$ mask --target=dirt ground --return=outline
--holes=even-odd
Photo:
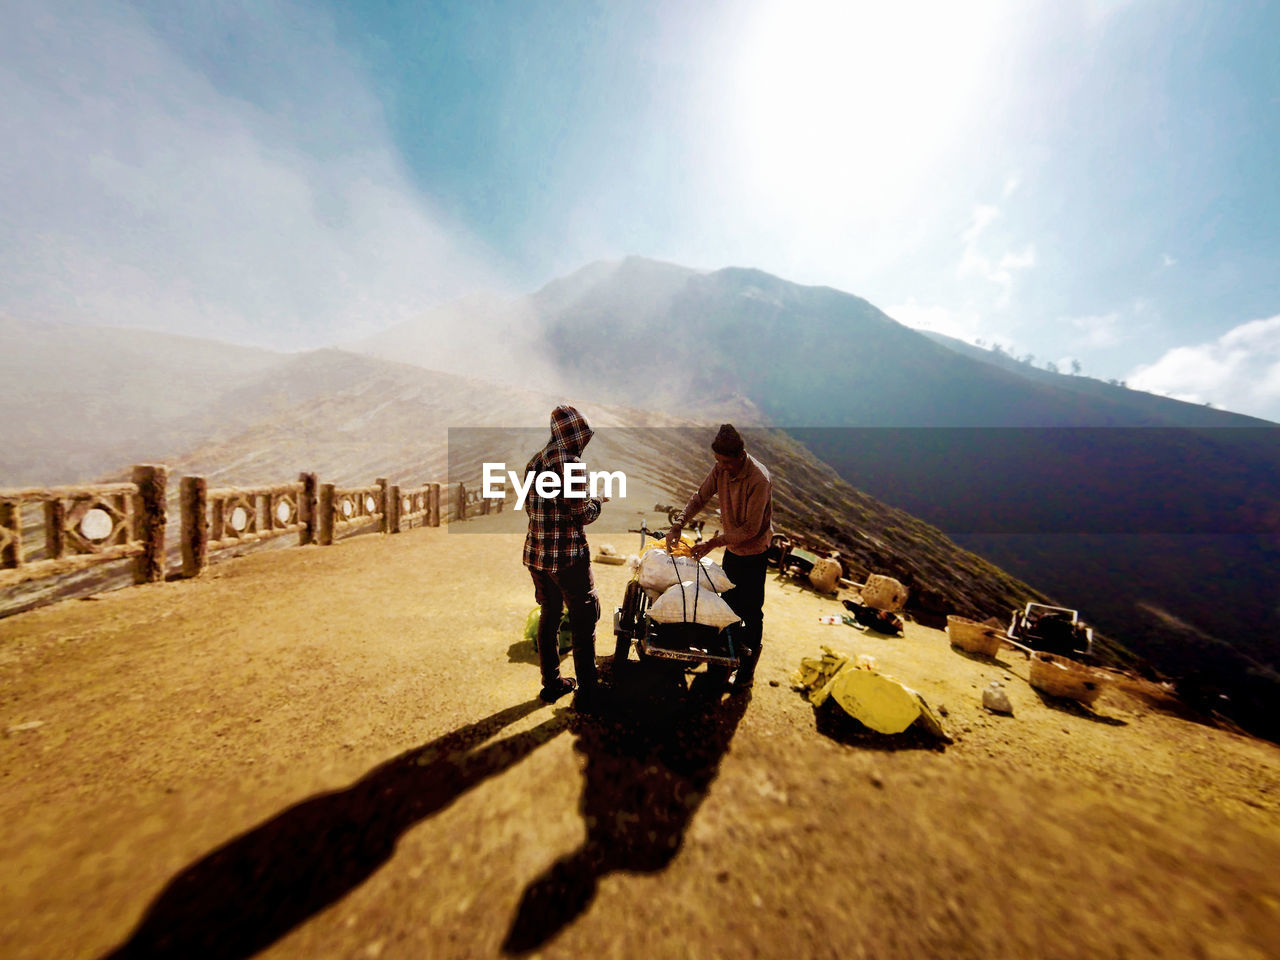
[[[680,676],[642,669],[618,676],[609,710],[595,719],[537,701],[538,672],[521,630],[533,602],[514,515],[468,521],[465,534],[433,528],[251,555],[216,564],[200,580],[145,585],[0,620],[0,954],[10,960],[144,956],[403,958],[472,957],[1125,957],[1274,958],[1280,921],[1280,748],[1180,719],[1113,688],[1090,711],[1044,700],[1026,684],[1026,660],[1010,650],[991,663],[954,652],[943,633],[909,623],[902,639],[817,622],[840,605],[769,574],[764,651],[753,695],[709,705],[688,701]],[[820,716],[788,682],[801,657],[818,655],[823,643],[847,654],[867,654],[945,713],[954,744],[935,746],[920,737],[860,737]],[[1015,715],[988,715],[980,703],[981,688],[1006,676]],[[605,610],[620,602],[628,570],[594,566]],[[607,676],[613,640],[603,621],[597,649]]]

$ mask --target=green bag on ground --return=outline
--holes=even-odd
[[[540,621],[540,608],[534,608],[527,617],[523,636],[534,645],[535,652],[538,648],[537,639]],[[558,651],[563,653],[571,649],[572,641],[567,610],[561,617],[558,633]]]

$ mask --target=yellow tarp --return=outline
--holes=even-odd
[[[900,733],[918,720],[929,732],[945,740],[950,740],[938,718],[919,694],[895,680],[866,665],[858,664],[824,646],[822,658],[804,658],[793,680],[796,688],[807,690],[813,706],[821,706],[829,697],[834,699],[847,713],[872,730],[886,734]]]
[[[828,693],[849,714],[871,729],[884,734],[900,733],[919,717],[921,710],[918,696],[897,682],[875,672],[855,668],[843,670],[833,679]]]

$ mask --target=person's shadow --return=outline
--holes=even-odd
[[[679,850],[687,827],[709,789],[749,701],[750,693],[739,693],[722,702],[716,692],[686,691],[682,678],[654,663],[649,670],[635,664],[608,689],[607,704],[597,716],[575,716],[576,748],[586,755],[585,782],[580,807],[588,833],[582,846],[558,860],[525,888],[502,948],[506,954],[522,954],[539,948],[586,910],[594,897],[600,877],[614,871],[657,872],[667,867]]]
[[[376,767],[351,787],[309,798],[204,856],[175,875],[148,908],[127,941],[104,956],[103,960],[144,957],[247,958],[257,953],[362,883],[390,858],[401,835],[418,822],[437,813],[488,778],[506,770],[569,727],[563,711],[531,729],[485,745],[495,733],[546,705],[535,698],[463,727]]]

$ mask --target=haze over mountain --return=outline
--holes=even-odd
[[[226,426],[213,401],[240,388],[287,361],[289,355],[213,341],[124,328],[23,321],[0,317],[0,335],[8,347],[0,353],[0,382],[4,389],[0,434],[0,485],[58,484],[86,480],[107,469],[160,456],[193,435],[219,431]]]

